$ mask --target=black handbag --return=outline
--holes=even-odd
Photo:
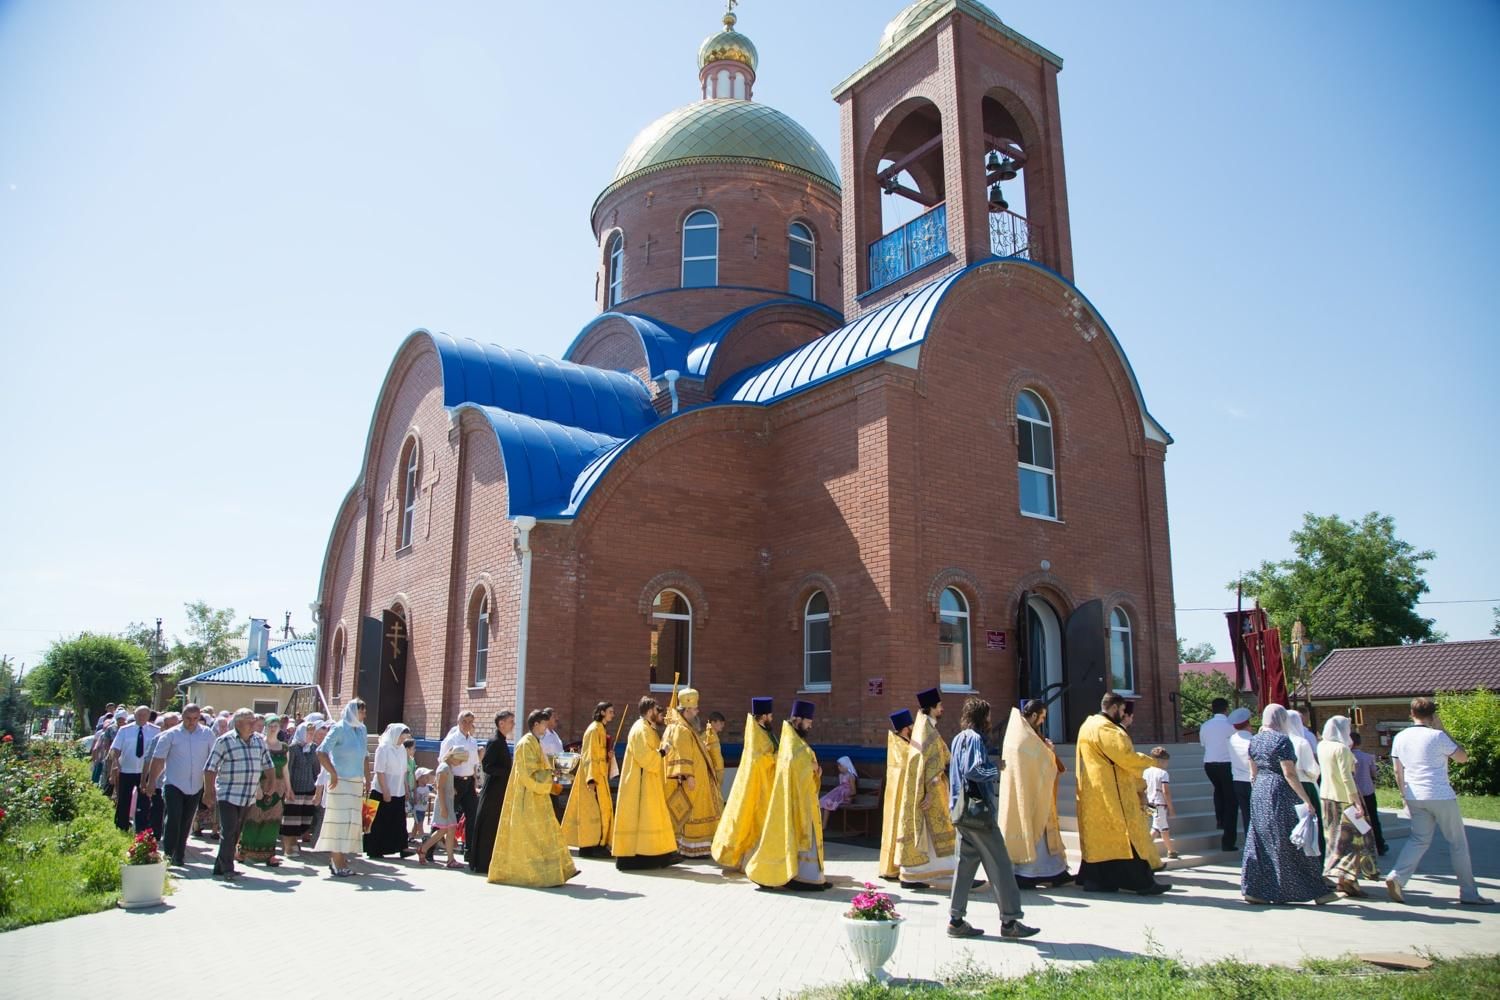
[[[973,782],[966,782],[953,817],[955,825],[979,828],[994,826],[996,819],[994,809],[986,796],[974,786]]]

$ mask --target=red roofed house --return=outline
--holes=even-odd
[[[1378,755],[1388,752],[1394,733],[1409,726],[1409,703],[1412,698],[1451,691],[1467,692],[1480,688],[1500,691],[1500,639],[1333,650],[1314,671],[1310,681],[1310,701],[1319,722],[1339,713],[1356,719],[1365,749]]]

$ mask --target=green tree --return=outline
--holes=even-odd
[[[1227,585],[1231,591],[1242,585],[1246,595],[1258,600],[1280,632],[1288,651],[1294,622],[1301,620],[1309,637],[1320,649],[1308,661],[1309,672],[1331,649],[1392,645],[1435,640],[1434,621],[1418,614],[1417,602],[1428,591],[1423,564],[1436,558],[1431,550],[1420,551],[1396,536],[1394,519],[1373,511],[1357,521],[1346,521],[1336,515],[1305,514],[1302,526],[1291,534],[1295,556],[1275,562],[1266,561],[1256,570]],[[1307,679],[1297,664],[1287,664],[1288,689],[1295,692]]]
[[[1500,636],[1500,607],[1492,608],[1493,624],[1489,634],[1493,636]]]
[[[1212,715],[1211,706],[1213,699],[1222,697],[1233,703],[1236,697],[1232,680],[1223,673],[1216,670],[1206,674],[1183,672],[1179,679],[1179,702],[1183,729],[1197,729]],[[1208,662],[1204,661],[1182,661],[1187,662]]]
[[[13,668],[13,662],[8,656],[0,655],[0,735],[10,735],[16,741],[23,741],[27,735],[30,716],[30,702],[26,692],[22,688]]]
[[[1442,725],[1468,751],[1467,763],[1450,765],[1453,787],[1461,794],[1490,795],[1500,794],[1500,694],[1482,688],[1469,693],[1439,693],[1437,697]]]
[[[1178,636],[1177,643],[1178,663],[1211,662],[1217,655],[1217,649],[1210,643],[1202,643],[1191,646],[1186,646],[1186,640]]]
[[[243,637],[247,632],[248,623],[235,626],[235,612],[232,608],[214,609],[201,600],[184,604],[189,641],[185,643],[174,637],[174,645],[168,655],[168,659],[181,661],[184,665],[177,680],[235,660],[241,655],[232,640]]]
[[[132,643],[116,636],[80,633],[76,638],[53,642],[42,660],[27,676],[29,692],[34,702],[51,705],[71,704],[79,720],[95,719],[107,702],[125,703],[146,701],[151,691],[149,659],[144,651]]]

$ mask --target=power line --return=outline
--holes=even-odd
[[[1417,605],[1449,605],[1472,604],[1500,604],[1500,598],[1492,598],[1488,599],[1435,600],[1414,602]],[[1225,613],[1235,611],[1235,608],[1223,608],[1213,607],[1191,608],[1175,607],[1176,612],[1218,612]]]

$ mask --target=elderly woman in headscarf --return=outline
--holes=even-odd
[[[323,801],[324,817],[314,851],[330,853],[329,869],[332,877],[349,877],[354,873],[348,866],[349,856],[361,850],[363,823],[362,814],[366,788],[367,732],[364,722],[367,705],[360,699],[352,699],[345,705],[341,720],[331,728],[318,747],[319,762],[328,779]]]
[[[1321,816],[1318,784],[1321,774],[1321,768],[1315,746],[1316,738],[1307,728],[1301,713],[1295,710],[1287,710],[1288,719],[1286,733],[1291,740],[1295,751],[1298,777],[1312,802],[1315,816]],[[1320,820],[1318,832],[1319,855],[1325,852],[1325,834]]]
[[[1021,707],[1012,709],[1006,729],[1002,750],[998,820],[1015,873],[1016,884],[1023,889],[1062,886],[1072,880],[1062,839],[1057,807],[1058,778],[1066,768],[1058,758],[1051,742],[1044,735],[1048,710],[1045,702],[1034,698]]]
[[[822,825],[826,829],[831,814],[851,801],[855,796],[857,789],[857,772],[851,758],[846,755],[837,759],[838,775],[834,788],[820,798],[820,807],[822,814]]]
[[[243,861],[275,867],[281,865],[276,856],[277,840],[284,807],[288,746],[279,739],[280,717],[273,712],[262,717],[257,717],[258,731],[262,732],[273,763],[273,771],[260,780],[257,796],[246,810],[241,830],[238,858]]]
[[[413,853],[407,846],[409,837],[406,822],[405,799],[407,776],[407,756],[403,744],[410,731],[402,723],[391,723],[381,735],[374,757],[371,774],[370,797],[379,801],[373,822],[363,839],[364,853],[373,858],[381,858],[392,853],[406,858]]]
[[[1318,754],[1321,771],[1320,794],[1323,826],[1327,845],[1324,876],[1337,881],[1339,891],[1349,896],[1364,896],[1358,884],[1359,878],[1376,878],[1377,870],[1366,836],[1355,826],[1355,819],[1366,821],[1363,798],[1357,791],[1354,783],[1351,721],[1347,716],[1338,715],[1329,719],[1324,728]],[[1347,814],[1352,809],[1354,820]]]
[[[287,778],[280,828],[283,855],[287,857],[300,852],[299,843],[310,829],[314,816],[313,798],[320,767],[317,755],[317,745],[310,737],[324,718],[321,713],[314,712],[310,714],[295,728],[288,753]]]
[[[1319,859],[1309,856],[1290,840],[1298,821],[1297,808],[1300,803],[1310,815],[1316,815],[1314,804],[1297,775],[1296,753],[1290,734],[1289,712],[1282,706],[1273,702],[1262,711],[1262,729],[1251,741],[1249,752],[1252,778],[1251,819],[1243,854],[1241,889],[1245,901],[1252,904],[1285,903],[1313,901],[1322,906],[1339,898],[1323,879]]]

